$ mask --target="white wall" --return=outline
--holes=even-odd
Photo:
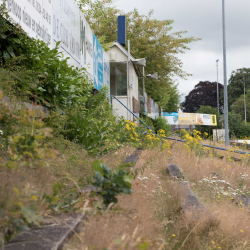
[[[121,104],[114,98],[112,98],[113,111],[116,115],[120,117],[123,116],[125,120],[126,119],[128,120],[129,118],[127,109],[122,106],[122,104]],[[128,100],[127,96],[115,96],[126,106],[128,106]]]
[[[138,80],[138,77],[132,62],[130,62],[129,65],[129,84],[127,92],[127,96],[117,96],[117,97],[120,101],[124,101],[126,98],[126,104],[124,103],[132,112],[133,110],[133,103],[132,101],[133,97],[139,102]],[[107,53],[111,57],[111,53],[115,53],[116,57],[116,62],[127,62],[128,58],[126,54],[121,51],[117,46],[113,46]],[[117,114],[123,114],[123,117],[127,112],[126,119],[133,120],[133,115],[129,112],[126,111],[126,108],[119,104],[118,105],[116,100],[113,104],[114,109],[118,109]]]

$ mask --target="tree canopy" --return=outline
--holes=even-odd
[[[200,107],[201,105],[206,106],[217,107],[217,82],[204,81],[200,81],[194,88],[185,98],[185,100],[182,104],[182,108],[183,112],[195,113]],[[218,82],[219,93],[219,110],[221,114],[223,110],[223,98],[220,98],[222,95],[223,85],[219,83]]]
[[[186,47],[190,42],[198,40],[193,37],[181,37],[187,32],[185,31],[171,33],[173,20],[162,20],[162,21],[152,18],[153,13],[152,9],[147,15],[140,15],[137,9],[125,14],[125,13],[114,6],[114,0],[97,0],[93,1],[89,0],[81,0],[80,6],[84,13],[85,17],[95,34],[101,42],[105,49],[107,49],[108,45],[117,39],[117,15],[126,15],[126,36],[131,44],[131,54],[136,58],[147,58],[147,65],[145,69],[145,74],[151,74],[158,72],[158,81],[146,79],[145,86],[147,94],[159,104],[161,108],[167,111],[172,111],[177,110],[180,96],[177,88],[177,84],[171,79],[175,75],[185,78],[190,75],[182,70],[182,62],[177,58],[178,53],[183,53],[190,48]],[[139,81],[140,86],[143,84]]]
[[[245,85],[246,91],[249,90],[250,90],[250,68],[242,68],[235,71],[232,71],[232,73],[228,82],[229,82],[227,91],[228,93],[228,106],[231,111],[232,109],[232,105],[240,96],[244,94],[243,71],[244,72],[246,72],[245,77],[244,75],[245,81]]]
[[[245,112],[244,99],[244,95],[242,94],[231,106],[231,110],[238,114],[240,114],[242,118],[242,120],[245,120]],[[247,122],[250,122],[250,91],[249,89],[246,93],[245,99],[246,101],[246,114]]]

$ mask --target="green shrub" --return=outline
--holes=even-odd
[[[181,129],[180,131],[180,135],[182,139],[187,135],[185,134],[189,134],[188,133],[185,129]]]
[[[90,153],[98,155],[108,152],[107,148],[103,151],[101,150],[105,143],[107,139],[107,131],[109,126],[110,126],[109,122],[104,119],[97,119],[92,116],[91,110],[84,112],[80,109],[75,109],[68,113],[68,121],[65,125],[66,133],[66,138],[78,144],[83,145],[86,150]]]
[[[68,58],[63,58],[62,52],[59,52],[59,41],[56,45],[56,48],[50,49],[45,42],[28,37],[27,33],[22,30],[21,26],[12,20],[6,11],[5,5],[3,3],[0,7],[0,61],[1,67],[10,72],[15,76],[12,80],[12,87],[14,92],[24,92],[30,95],[30,98],[37,96],[38,103],[51,107],[58,107],[63,108],[72,105],[77,105],[82,107],[87,100],[91,93],[92,85],[89,81],[87,76],[86,69],[79,69],[68,65]]]
[[[160,116],[158,117],[154,120],[153,121],[156,133],[157,132],[160,130],[164,130],[166,136],[169,136],[170,134],[171,129],[171,125],[168,124],[166,119],[164,117]]]
[[[133,176],[129,174],[127,170],[126,171],[127,164],[123,164],[119,166],[116,170],[112,172],[107,166],[107,165],[101,162],[97,161],[96,161],[92,163],[92,167],[95,171],[94,180],[92,184],[96,187],[100,187],[100,193],[103,198],[103,202],[105,206],[109,205],[111,203],[117,203],[118,201],[116,197],[118,195],[123,193],[124,194],[130,194],[134,191],[130,188],[132,187]]]

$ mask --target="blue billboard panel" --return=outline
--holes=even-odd
[[[118,25],[117,40],[121,45],[125,46],[126,44],[126,16],[118,16]]]
[[[104,67],[103,58],[103,49],[100,43],[94,34],[93,32],[93,72],[94,84],[94,88],[98,90],[102,88],[104,83],[103,71]]]
[[[162,117],[164,117],[168,122],[168,124],[173,125],[178,125],[178,112],[174,112],[170,113],[166,112],[162,112]]]

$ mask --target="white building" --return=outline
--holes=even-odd
[[[134,64],[136,59],[130,54],[130,61],[128,64],[128,51],[121,45],[117,42],[114,42],[109,51],[105,52],[109,55],[110,61],[110,94],[117,98],[121,101],[119,102],[114,98],[112,98],[112,103],[114,112],[119,116],[123,116],[124,118],[129,120],[133,120],[133,115],[120,103],[121,102],[130,110],[138,116],[139,116],[139,98],[138,83],[138,79],[141,74],[139,66]]]

